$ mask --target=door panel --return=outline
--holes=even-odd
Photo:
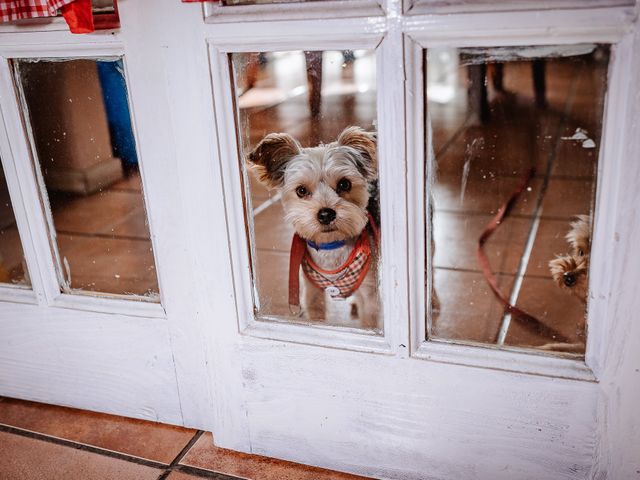
[[[207,6],[166,0],[157,8],[130,1],[118,6],[122,28],[111,35],[79,37],[55,30],[15,32],[16,26],[1,31],[2,91],[13,92],[9,60],[18,58],[126,56],[125,71],[160,294],[160,303],[61,294],[43,211],[30,161],[27,137],[14,96],[1,95],[2,126],[0,150],[34,289],[18,300],[0,286],[0,394],[210,429],[218,446],[383,478],[580,479],[609,475],[613,461],[635,459],[621,439],[636,440],[615,410],[620,405],[633,419],[633,402],[616,399],[618,390],[635,399],[633,317],[636,307],[632,250],[638,235],[633,221],[639,171],[632,127],[637,115],[627,103],[636,95],[629,78],[638,68],[638,35],[632,36],[634,11],[623,7],[546,11],[552,2],[542,1],[540,11],[459,13],[443,16],[403,15],[401,2],[367,2],[331,2],[344,10],[319,11],[319,2],[296,2],[291,16],[282,17],[283,5]],[[426,240],[431,234],[425,210],[428,147],[434,135],[426,126],[424,51],[440,47],[468,48],[609,43],[612,50],[597,176],[589,330],[585,359],[427,340],[426,314],[433,300],[426,286]],[[242,171],[243,121],[238,122],[229,55],[261,52],[375,50],[377,138],[382,227],[380,284],[383,325],[381,334],[329,325],[263,321],[255,315]],[[263,134],[276,127],[266,121]]]

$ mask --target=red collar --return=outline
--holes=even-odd
[[[306,241],[296,234],[293,235],[290,258],[289,279],[289,306],[299,307],[299,272],[301,266],[307,278],[315,287],[327,291],[331,297],[338,299],[344,299],[352,295],[360,286],[367,274],[371,263],[372,251],[371,239],[366,227],[362,232],[348,258],[341,266],[334,270],[325,270],[316,265],[309,254]],[[372,236],[375,247],[379,244],[379,235],[378,228],[369,213],[369,225],[372,231]]]

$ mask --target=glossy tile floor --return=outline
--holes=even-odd
[[[256,455],[244,454],[214,447],[210,433],[168,425],[61,407],[0,397],[0,480],[31,480],[66,479],[100,480],[104,479],[123,480],[183,480],[205,478],[224,480],[240,479],[259,480],[346,480],[364,478]]]

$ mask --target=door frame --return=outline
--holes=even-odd
[[[640,110],[636,84],[627,80],[640,74],[638,7],[620,7],[603,0],[591,9],[549,11],[552,0],[537,2],[536,11],[403,15],[401,0],[385,0],[383,16],[274,21],[244,16],[243,22],[207,23],[207,7],[164,0],[161,8],[151,9],[138,2],[120,3],[121,30],[80,37],[59,30],[16,32],[16,26],[0,26],[0,51],[4,74],[0,76],[0,151],[34,289],[0,288],[0,394],[212,430],[217,445],[367,475],[392,478],[558,478],[626,478],[635,466],[632,447],[639,441],[631,426],[640,422],[634,403],[640,396],[635,384],[639,333],[633,314],[640,309],[632,285],[640,279],[631,262],[640,232],[632,219],[638,202],[640,140],[633,134]],[[416,263],[391,246],[406,245],[417,256],[424,241],[411,223],[418,213],[410,199],[421,198],[413,183],[420,154],[413,139],[421,123],[413,102],[421,83],[411,61],[417,51],[408,36],[420,42],[482,41],[564,43],[591,38],[616,43],[611,69],[601,156],[610,160],[599,181],[599,210],[593,250],[598,296],[591,304],[586,367],[574,360],[468,346],[440,345],[422,355],[419,335],[422,295]],[[242,255],[248,254],[239,231],[237,176],[238,159],[227,69],[221,68],[224,51],[346,47],[384,37],[377,54],[379,142],[382,194],[383,237],[384,345],[361,334],[294,325],[258,326],[247,314]],[[55,272],[38,251],[46,235],[44,213],[35,200],[28,145],[6,69],[6,58],[16,51],[37,55],[108,51],[124,51],[133,118],[162,296],[159,313],[137,312],[131,301],[71,299],[71,303],[55,303],[57,295],[44,287]],[[408,197],[394,191],[391,186],[405,185]],[[393,168],[393,159],[403,161],[403,168]]]

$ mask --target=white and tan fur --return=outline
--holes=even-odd
[[[575,221],[571,222],[571,228],[566,237],[571,249],[569,253],[563,255],[559,255],[553,260],[549,262],[550,271],[554,280],[559,287],[570,292],[576,296],[585,304],[587,300],[588,288],[588,277],[591,241],[591,217],[587,215],[578,215]]]
[[[335,142],[305,149],[290,135],[283,133],[272,133],[264,137],[248,156],[248,162],[256,171],[261,182],[271,189],[277,189],[281,192],[286,221],[291,224],[300,237],[318,244],[344,240],[346,245],[333,250],[317,250],[307,247],[312,259],[320,268],[329,270],[338,268],[346,261],[368,221],[367,207],[370,199],[372,182],[377,179],[376,136],[358,127],[349,127],[343,131]],[[365,280],[357,291],[348,299],[362,327],[375,329],[378,325],[377,252],[374,247],[374,256]],[[330,306],[328,302],[336,302],[323,291],[311,284],[301,270],[301,305],[303,313],[310,320],[325,319]],[[321,212],[335,214],[335,218],[321,216]]]

